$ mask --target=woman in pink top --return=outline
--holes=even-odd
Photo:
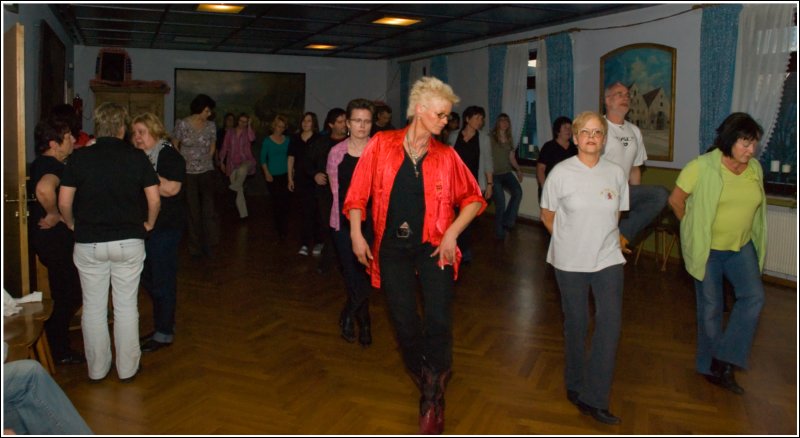
[[[238,118],[237,128],[227,130],[219,156],[221,170],[230,178],[231,183],[229,188],[237,192],[236,205],[241,219],[247,218],[248,213],[244,191],[244,183],[248,175],[253,175],[256,170],[256,161],[253,155],[251,146],[255,138],[255,134],[250,124],[249,114],[241,113]]]

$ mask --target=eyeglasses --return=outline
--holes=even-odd
[[[615,92],[608,95],[611,97],[621,98],[622,97],[630,99],[631,98],[631,94],[628,92]]]
[[[372,120],[370,119],[349,119],[349,120],[352,124],[356,124],[362,126],[364,126],[368,124],[371,124]]]
[[[604,131],[600,129],[594,129],[590,130],[584,128],[579,131],[579,136],[585,137],[594,138],[595,136],[602,137],[606,134],[605,133]]]
[[[441,120],[447,119],[450,115],[449,113],[441,112],[435,114],[438,119]],[[430,109],[430,108],[423,104],[422,106],[423,106],[428,109]]]

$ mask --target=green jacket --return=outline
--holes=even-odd
[[[680,224],[681,236],[681,245],[687,271],[695,278],[702,281],[704,279],[707,261],[711,250],[712,226],[716,217],[717,209],[723,186],[721,168],[722,151],[715,149],[698,157],[699,170],[697,182],[693,191],[687,200],[686,205],[685,215]],[[763,172],[760,164],[756,159],[751,159],[748,165],[756,173],[761,189],[762,199],[761,206],[756,212],[751,231],[751,238],[754,244],[759,260],[759,269],[763,271],[766,245],[766,198],[763,186]]]

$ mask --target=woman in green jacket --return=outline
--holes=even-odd
[[[761,280],[766,244],[766,199],[763,186],[763,172],[755,154],[764,129],[746,113],[732,113],[717,129],[717,136],[711,149],[688,164],[681,172],[669,200],[670,205],[681,222],[681,243],[687,271],[694,277],[696,290],[698,334],[696,369],[711,382],[737,394],[745,392],[734,379],[734,367],[746,368],[749,355],[764,299],[764,292]],[[725,328],[723,328],[723,276],[733,284],[736,300]]]

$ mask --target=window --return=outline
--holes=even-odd
[[[791,53],[783,88],[780,106],[771,137],[759,159],[762,165],[765,179],[765,191],[770,195],[795,197],[797,192],[797,125],[796,121],[797,107],[797,9],[795,9],[793,20],[795,28],[793,33],[794,37],[792,44],[793,49]]]
[[[796,115],[797,107],[797,51],[792,51],[783,90],[781,103],[772,134],[760,158],[765,177],[765,189],[768,194],[794,197],[796,193],[797,177],[796,161],[797,133]]]
[[[536,61],[537,51],[530,51],[527,73],[527,94],[526,101],[525,122],[522,129],[520,143],[523,146],[517,149],[517,157],[520,165],[531,166],[535,166],[539,150],[538,145],[536,123]]]

